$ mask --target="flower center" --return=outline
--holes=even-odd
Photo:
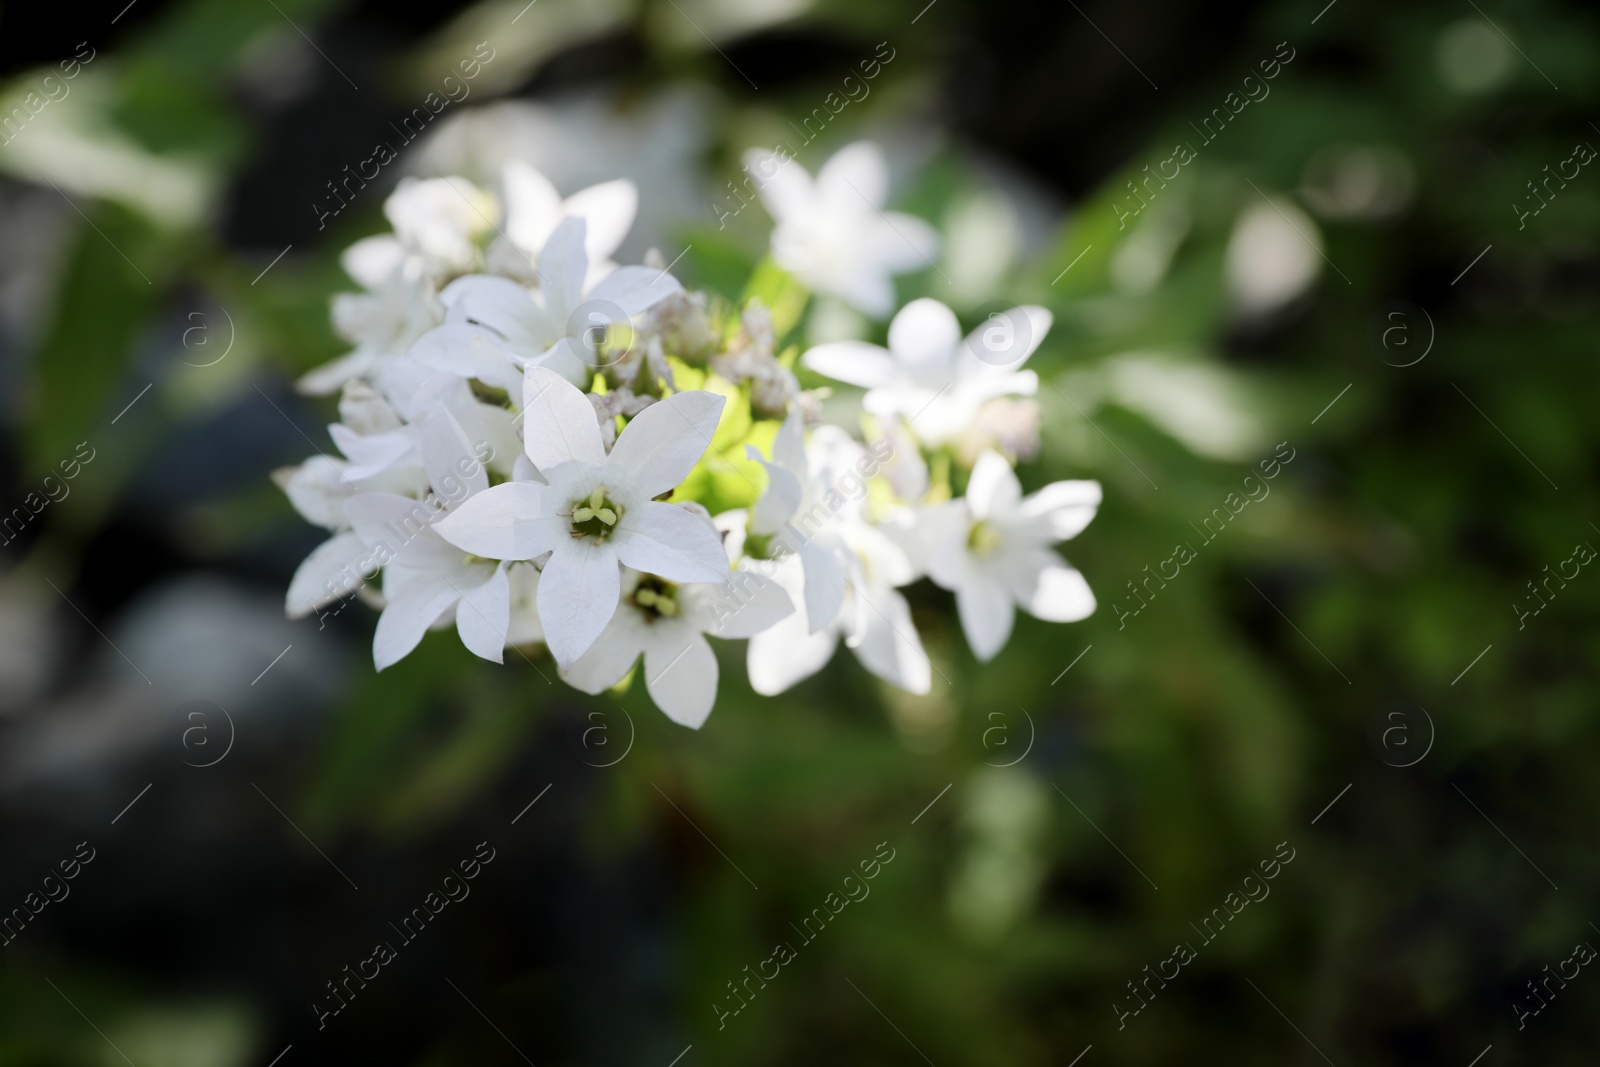
[[[572,502],[571,529],[573,538],[592,538],[597,544],[605,540],[614,528],[620,517],[622,509],[608,497],[604,486],[596,486],[587,499],[582,499]]]
[[[988,523],[980,520],[971,527],[968,538],[968,548],[974,554],[980,557],[986,557],[991,555],[1000,547],[1002,539],[999,533]]]
[[[680,610],[677,598],[678,585],[652,575],[642,578],[629,599],[646,615],[647,621],[652,622],[661,617],[676,617]]]

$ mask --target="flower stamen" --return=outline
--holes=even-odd
[[[588,498],[574,501],[571,516],[573,538],[593,538],[597,544],[604,541],[618,521],[622,511],[621,507],[607,496],[606,486],[595,486]]]

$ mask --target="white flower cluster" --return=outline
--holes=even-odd
[[[661,265],[617,266],[609,260],[633,223],[638,193],[626,180],[597,185],[564,199],[539,172],[510,164],[498,197],[462,179],[404,180],[384,206],[394,233],[358,241],[342,260],[363,291],[334,297],[333,324],[355,349],[299,383],[311,395],[339,394],[340,421],[329,428],[341,458],[318,456],[276,475],[296,510],[331,533],[294,574],[286,600],[291,618],[321,611],[355,593],[381,609],[372,653],[380,671],[413,651],[428,630],[452,626],[472,653],[500,663],[505,649],[546,645],[568,684],[592,694],[626,681],[640,658],[649,695],[672,720],[698,728],[715,703],[719,667],[706,638],[749,639],[748,671],[755,690],[774,695],[821,669],[842,639],[872,674],[915,693],[929,690],[932,671],[901,588],[924,576],[954,593],[962,626],[977,657],[990,660],[1006,643],[1017,607],[1045,620],[1077,621],[1095,608],[1087,583],[1050,546],[1081,531],[1101,499],[1096,482],[1062,481],[1024,497],[1012,466],[1018,436],[1036,435],[1035,374],[1020,368],[1051,325],[1044,308],[1016,307],[964,338],[950,309],[927,298],[901,308],[888,328],[888,348],[850,341],[776,353],[773,315],[754,298],[741,308],[686,290]],[[790,160],[761,191],[773,218],[772,261],[798,285],[834,295],[871,314],[892,308],[892,274],[912,268],[936,240],[928,226],[883,215],[888,173],[879,149],[863,142],[838,153],[814,179]],[[820,420],[820,395],[800,390],[795,358],[812,372],[865,389],[862,439]],[[893,239],[909,226],[916,257]]]

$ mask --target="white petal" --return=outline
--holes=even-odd
[[[916,554],[931,580],[942,588],[949,590],[959,589],[965,582],[970,569],[970,557],[967,547],[972,521],[966,500],[957,500],[919,509],[913,531],[920,550]]]
[[[367,289],[375,289],[400,267],[405,255],[404,248],[400,241],[390,234],[381,234],[359,240],[344,250],[340,257],[340,262],[347,274]]]
[[[778,221],[802,215],[809,209],[813,194],[813,182],[810,174],[796,162],[771,150],[751,149],[744,153],[743,160],[744,168],[770,215]]]
[[[708,635],[726,639],[749,638],[770,628],[795,611],[787,593],[776,583],[746,570],[736,570],[726,585],[707,586],[694,584],[685,587],[693,599],[695,621]]]
[[[432,524],[440,513],[435,508],[416,500],[394,494],[373,492],[354,495],[346,502],[345,511],[355,531],[372,550],[382,565],[394,564],[424,570],[438,570],[451,568],[460,561],[461,553],[439,537]]]
[[[306,372],[295,383],[296,391],[304,395],[315,396],[325,396],[339,391],[347,381],[359,378],[370,372],[376,363],[376,353],[365,347],[361,347],[341,357]]]
[[[505,408],[475,401],[451,406],[450,413],[457,422],[470,445],[474,457],[497,473],[511,476],[518,458],[528,463],[517,433],[517,417]],[[520,381],[514,394],[521,394]]]
[[[804,478],[809,471],[804,442],[804,415],[800,405],[794,405],[779,427],[772,445],[772,459],[800,478]]]
[[[362,435],[339,423],[329,425],[330,436],[339,450],[351,461],[344,473],[345,477],[353,481],[374,476],[415,458],[414,445],[409,434],[404,428],[379,434]]]
[[[424,468],[436,496],[449,509],[453,509],[472,495],[488,488],[488,472],[477,457],[462,427],[443,405],[439,405],[419,423],[420,439],[419,446]]]
[[[763,464],[768,476],[768,484],[752,509],[749,518],[749,530],[758,535],[769,536],[775,533],[794,516],[804,495],[799,478],[790,470],[765,460],[754,446],[747,446],[746,456]]]
[[[901,380],[901,374],[890,352],[880,346],[858,341],[841,341],[816,346],[806,351],[801,360],[802,364],[809,369],[830,378],[865,388],[874,388],[892,385]]]
[[[963,347],[959,371],[963,378],[990,373],[1018,370],[1041,344],[1052,325],[1053,317],[1046,308],[1028,305],[992,314],[966,337]]]
[[[536,600],[539,572],[532,563],[519,562],[510,564],[507,570],[510,597],[509,620],[506,643],[510,645],[524,645],[543,640],[543,630],[538,618]]]
[[[1008,568],[1007,578],[1012,594],[1024,610],[1041,619],[1053,622],[1073,622],[1086,618],[1095,611],[1096,601],[1084,577],[1051,550],[1035,550]]]
[[[633,667],[645,648],[646,638],[639,610],[624,604],[618,608],[611,621],[601,635],[575,663],[561,670],[561,677],[570,685],[586,693],[596,695],[617,684]]]
[[[900,688],[916,694],[925,694],[931,689],[931,664],[912,621],[909,605],[900,593],[888,589],[874,589],[871,595],[860,640],[851,649],[864,666],[875,675]]]
[[[709,645],[700,634],[684,631],[686,641],[677,648],[663,642],[646,646],[644,667],[646,686],[656,705],[675,722],[697,730],[709,715],[715,702],[718,680],[718,663]]]
[[[479,657],[498,663],[502,663],[510,612],[510,587],[504,564],[495,568],[490,578],[478,587],[460,589],[461,598],[456,610],[456,623],[462,644]]]
[[[726,582],[730,572],[727,558],[716,529],[698,516],[673,504],[648,500],[630,508],[619,520],[610,542],[615,548],[615,556],[628,566],[677,582]]]
[[[865,209],[881,207],[888,197],[889,177],[888,168],[881,148],[873,142],[859,141],[842,148],[823,165],[817,176],[816,187],[819,201],[836,211],[858,213]]]
[[[839,614],[846,589],[849,573],[849,559],[845,547],[833,537],[820,541],[813,539],[802,542],[797,551],[804,574],[804,598],[805,608],[813,632],[831,624]]]
[[[487,489],[471,497],[435,524],[434,529],[445,541],[479,557],[498,560],[523,560],[535,558],[571,540],[570,522],[545,510],[544,486],[522,482],[508,482]]]
[[[569,537],[557,547],[542,572],[537,597],[538,611],[548,646],[559,664],[565,666],[575,663],[593,644],[615,614],[620,594],[620,576],[616,553],[609,544],[596,546],[586,540],[574,540]]]
[[[1021,499],[1020,483],[1010,465],[998,452],[987,450],[979,456],[974,466],[967,488],[966,499],[973,517],[979,520],[1008,515],[1017,508]]]
[[[415,648],[428,628],[459,599],[459,594],[442,580],[409,584],[404,592],[391,595],[378,621],[374,639],[373,652],[376,669],[382,670],[403,658]]]
[[[490,275],[468,275],[451,282],[440,294],[449,309],[447,319],[453,323],[469,322],[484,326],[498,334],[517,349],[530,351],[545,347],[559,332],[559,324],[550,323],[527,289],[511,279]]]
[[[528,252],[536,252],[545,242],[562,214],[562,202],[556,187],[537,169],[522,161],[512,161],[506,164],[503,173],[503,187],[506,205],[506,232],[511,241]]]
[[[524,452],[519,449],[512,466],[511,476],[513,481],[534,483],[540,485],[549,485],[548,481],[545,477],[534,465]]]
[[[890,326],[888,336],[889,347],[895,356],[910,366],[930,371],[947,367],[953,371],[957,347],[961,342],[960,326],[954,313],[944,303],[928,298],[921,298],[908,304],[897,313]]]
[[[563,337],[536,358],[531,365],[543,368],[556,374],[580,390],[585,389],[592,380],[596,371],[600,368],[600,362],[592,346],[586,341],[578,337]]]
[[[606,460],[606,453],[593,406],[582,392],[559,374],[545,367],[533,367],[524,376],[523,416],[525,452],[541,471],[571,461],[600,465]]]
[[[355,487],[344,474],[345,464],[326,456],[318,455],[309,458],[297,467],[280,469],[273,474],[274,481],[282,488],[295,510],[308,521],[333,530],[347,525],[343,509],[344,501],[355,492]]]
[[[585,251],[586,224],[582,218],[567,217],[555,228],[538,255],[537,268],[541,291],[545,297],[547,313],[559,329],[579,304],[588,265],[588,257]]]
[[[1085,480],[1070,480],[1052,483],[1023,499],[1017,510],[1017,517],[1026,521],[1029,527],[1043,529],[1051,542],[1069,539],[1081,532],[1095,516],[1102,497],[1101,487],[1098,482]]]
[[[300,564],[291,580],[286,597],[286,612],[289,618],[300,618],[352,593],[363,584],[361,565],[367,554],[366,546],[354,532],[345,532],[334,536],[320,545]]]
[[[586,250],[592,263],[610,258],[623,241],[635,218],[638,206],[638,191],[634,183],[626,179],[617,179],[589,187],[568,198],[563,206],[566,214],[584,217],[587,225]]]
[[[625,320],[643,312],[669,296],[682,291],[682,284],[665,271],[643,266],[623,266],[613,271],[593,288],[583,300],[580,309],[587,316],[590,311],[598,312],[608,323]]]
[[[976,576],[956,591],[958,613],[970,646],[978,660],[985,662],[991,660],[1003,648],[1009,637],[1014,623],[1014,604],[1009,591],[997,582],[980,576]]]
[[[804,614],[797,613],[782,620],[773,627],[751,638],[747,655],[747,667],[752,688],[761,695],[772,696],[785,691],[800,681],[813,675],[825,666],[836,650],[838,639],[836,631],[829,627],[811,634]]]
[[[654,403],[629,421],[611,451],[608,462],[610,468],[621,472],[641,497],[654,497],[673,489],[684,479],[710,446],[726,401],[725,397],[715,393],[699,390],[678,393]]]

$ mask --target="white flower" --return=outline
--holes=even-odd
[[[772,461],[765,460],[753,446],[747,446],[747,456],[762,463],[768,473],[768,483],[749,514],[748,529],[765,557],[796,554],[804,580],[803,601],[813,632],[826,626],[838,615],[845,590],[850,561],[835,520],[843,511],[853,516],[859,512],[859,499],[851,500],[833,485],[861,451],[847,435],[833,427],[820,427],[808,452],[802,441],[802,415],[797,404],[786,418],[772,442]],[[860,480],[861,497],[865,496],[865,481]]]
[[[385,360],[402,356],[417,339],[444,320],[444,309],[431,280],[424,275],[419,261],[407,261],[402,248],[390,237],[367,238],[346,250],[341,260],[350,275],[365,286],[366,292],[337,294],[332,301],[332,318],[336,332],[356,346],[350,353],[306,373],[296,383],[298,390],[306,395],[329,395],[349,381],[375,375]]]
[[[386,602],[375,632],[372,657],[379,671],[410,654],[427,630],[450,620],[452,609],[461,642],[477,655],[501,663],[509,617],[509,587],[504,565],[489,561],[473,561],[438,535],[434,523],[445,513],[422,502],[390,494],[373,493],[354,496],[345,505],[356,534],[383,562],[383,591]]]
[[[580,217],[567,217],[555,228],[541,250],[538,261],[539,288],[535,294],[511,279],[488,275],[472,275],[455,280],[440,294],[447,307],[445,324],[422,336],[411,350],[412,357],[426,364],[512,391],[521,368],[547,366],[577,386],[586,386],[602,361],[596,347],[609,327],[628,320],[682,289],[676,279],[662,271],[640,266],[619,267],[591,287],[587,282],[589,256],[585,249],[586,221]]]
[[[410,653],[428,629],[449,622],[452,611],[460,639],[467,648],[482,658],[501,663],[510,620],[510,586],[505,563],[471,558],[438,535],[436,522],[488,488],[488,473],[458,424],[441,405],[418,425],[418,450],[434,492],[426,502],[383,492],[359,494],[346,501],[344,509],[355,533],[383,565],[385,605],[376,630],[373,651],[375,665],[380,671]]]
[[[705,635],[738,640],[760,634],[794,611],[782,587],[748,571],[737,571],[730,582],[677,584],[647,574],[629,573],[627,589],[613,618],[588,652],[560,673],[571,686],[595,695],[621,681],[642,654],[646,687],[656,705],[676,723],[698,729],[712,710],[718,686],[718,664]]]
[[[488,559],[529,560],[551,552],[538,584],[537,606],[547,643],[560,665],[570,665],[588,650],[613,615],[620,593],[619,563],[678,582],[726,582],[730,568],[716,532],[705,520],[683,508],[652,499],[676,488],[710,445],[725,399],[705,391],[680,392],[647,408],[629,423],[608,456],[591,404],[583,393],[547,368],[531,368],[525,376],[523,413],[526,456],[548,484],[513,480],[473,495],[438,525],[439,534],[462,549]]]
[[[809,585],[794,556],[773,565],[772,577],[796,599],[797,611],[751,639],[747,664],[753,690],[763,695],[776,695],[817,672],[832,658],[841,637],[863,665],[882,680],[913,693],[926,694],[931,686],[931,665],[913,623],[908,603],[895,587],[913,581],[917,574],[904,551],[880,531],[860,523],[847,527],[850,566],[846,588],[838,612],[819,627],[806,615],[800,588]]]
[[[1051,313],[1041,307],[1029,305],[997,313],[963,340],[955,314],[941,302],[923,297],[907,305],[893,318],[888,333],[889,349],[859,341],[836,342],[813,347],[802,356],[803,364],[818,373],[868,389],[864,405],[876,415],[904,417],[920,440],[934,446],[951,442],[971,428],[986,400],[1005,395],[1033,395],[1039,382],[1033,371],[1019,369],[1040,344],[1052,323]]]
[[[360,563],[368,554],[367,546],[352,532],[344,508],[346,500],[359,493],[377,491],[419,496],[427,490],[427,474],[414,454],[411,464],[388,464],[363,473],[355,463],[318,454],[295,467],[278,469],[272,476],[298,513],[310,522],[328,529],[334,535],[313,551],[297,569],[286,593],[286,612],[289,618],[301,618],[356,591],[363,584]],[[347,383],[340,406],[343,417],[357,425],[361,431],[382,434],[399,425],[399,418],[385,402],[360,383]]]
[[[990,450],[979,457],[969,481],[965,498],[922,511],[919,522],[928,575],[937,585],[955,592],[961,624],[976,657],[983,662],[992,659],[1010,638],[1016,606],[1045,621],[1066,622],[1081,620],[1094,612],[1095,599],[1083,577],[1048,546],[1078,534],[1094,516],[1101,499],[1100,485],[1092,481],[1060,481],[1024,498],[1016,475],[1002,456]]]
[[[514,160],[504,167],[503,180],[506,209],[505,236],[527,258],[539,253],[562,220],[574,216],[586,221],[585,249],[589,259],[592,284],[615,267],[609,260],[625,238],[638,212],[638,189],[628,179],[618,179],[591,186],[563,200],[553,184],[543,174],[529,164]]]
[[[406,414],[412,421],[404,423],[381,397],[361,402],[367,416],[354,419],[352,404],[340,404],[345,421],[328,426],[331,439],[349,461],[342,471],[347,480],[360,483],[377,478],[383,484],[367,486],[405,493],[407,484],[427,469],[421,451],[427,423],[433,418],[449,419],[473,445],[473,453],[484,452],[502,474],[509,471],[518,446],[512,414],[503,408],[476,401],[466,381],[447,372],[425,370],[427,375],[419,386],[405,390],[412,394]],[[392,423],[375,414],[386,410],[395,416]]]
[[[881,210],[888,197],[889,174],[880,148],[869,142],[857,142],[840,150],[824,164],[815,179],[797,163],[774,152],[753,149],[745,154],[745,169],[758,181],[760,198],[776,223],[771,238],[773,261],[815,291],[834,295],[865,313],[882,319],[894,308],[895,295],[891,275],[931,267],[939,242],[934,228],[916,216]]]
[[[402,179],[384,204],[384,211],[394,230],[395,238],[406,253],[421,257],[429,274],[449,276],[470,270],[477,258],[477,242],[498,224],[500,210],[494,198],[467,180],[457,177],[422,179],[408,177]]]

